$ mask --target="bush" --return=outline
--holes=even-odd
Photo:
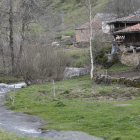
[[[24,80],[28,86],[30,84],[41,83],[45,82],[48,78],[52,77],[56,80],[60,80],[63,79],[63,74],[65,69],[69,63],[69,57],[65,51],[63,50],[56,50],[54,49],[50,46],[45,45],[43,46],[39,45],[41,46],[37,47],[32,46],[24,48],[26,52],[26,54],[22,57],[20,66],[18,68],[21,73],[23,76]]]
[[[108,58],[108,56],[105,56],[106,51],[111,47],[100,47],[100,50],[97,51],[97,53],[93,52],[94,54],[94,60],[95,64],[101,65],[105,67],[107,66]]]
[[[116,137],[112,140],[121,140],[121,138],[120,137]]]
[[[69,94],[70,92],[71,91],[67,90],[62,93],[63,94]]]
[[[112,48],[110,47],[112,46],[108,47],[109,45],[100,41],[97,39],[95,42],[95,40],[91,43],[93,44],[92,48],[93,46],[92,51],[93,49],[92,54],[93,52],[94,65],[100,65],[106,67],[108,63],[107,64],[108,60],[108,56],[105,55],[106,51]],[[89,67],[90,69],[91,62],[90,64],[90,59],[89,52],[87,55],[88,57],[85,62],[85,65]]]
[[[119,58],[118,60],[117,58],[111,61],[110,62],[111,66],[115,65],[116,64],[120,64]]]
[[[95,59],[95,64],[101,65],[105,67],[107,66],[108,58],[108,57],[103,54],[104,55],[100,55],[100,53]]]
[[[61,101],[57,102],[58,103],[54,106],[57,107],[65,107],[66,105]]]
[[[99,91],[99,94],[103,94],[107,93],[107,91],[102,89],[102,90]]]

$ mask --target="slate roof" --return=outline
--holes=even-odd
[[[88,21],[87,23],[86,23],[79,27],[74,30],[86,30],[90,29],[90,26]],[[98,23],[94,22],[92,22],[92,28],[95,29],[101,29],[100,25]]]
[[[136,25],[128,27],[124,29],[118,31],[113,34],[118,34],[129,33],[140,32],[140,24],[136,24]]]
[[[108,24],[116,23],[116,22],[129,23],[137,23],[135,22],[139,23],[140,21],[140,15],[132,15],[130,16],[124,17],[113,20],[108,22]]]

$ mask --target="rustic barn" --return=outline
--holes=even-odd
[[[127,52],[127,48],[130,48],[130,46],[133,46],[133,52],[136,53],[136,48],[138,49],[139,46],[140,48],[140,24],[136,24],[136,25],[128,27],[124,29],[118,31],[114,33],[115,38],[117,36],[124,36],[122,40],[116,40],[116,42],[120,42],[120,44],[124,44],[125,48],[126,48],[126,52]]]
[[[113,21],[110,21],[109,24],[111,28],[110,31],[113,36],[114,36],[114,40],[112,42],[116,48],[118,48],[124,53],[118,53],[120,57],[120,61],[124,64],[129,65],[138,65],[140,60],[140,23],[140,15],[132,15],[132,16],[120,18]]]
[[[93,36],[93,41],[95,37],[96,36],[100,37],[102,41],[111,41],[111,36],[109,32],[110,30],[109,24],[108,26],[107,22],[108,21],[114,18],[114,15],[109,14],[97,13],[93,19],[92,20]],[[86,23],[75,29],[76,38],[76,42],[87,42],[89,39],[89,31],[90,27],[89,26],[89,22]]]
[[[137,24],[140,23],[140,15],[132,15],[130,16],[124,17],[113,20],[108,22],[108,24],[110,27],[110,32],[113,34],[115,32],[123,29]]]
[[[88,42],[89,40],[89,34],[90,26],[88,21],[87,23],[86,23],[83,25],[75,29],[76,35],[76,42]],[[92,22],[93,36],[94,39],[96,33],[100,30],[100,27],[98,23]]]
[[[140,23],[140,15],[137,14],[137,15],[131,15],[132,16],[122,17],[122,18],[118,18],[108,22],[109,27],[110,26],[110,32],[114,38],[115,38],[112,40],[112,44],[114,44],[115,48],[119,48],[121,51],[125,51],[127,50],[126,47],[127,46],[126,43],[125,44],[123,43],[124,42],[124,38],[126,37],[123,35],[116,34],[116,32],[135,25],[137,24]],[[129,42],[130,41],[129,39],[131,38],[129,37],[129,39],[128,39],[128,36],[131,36],[132,37],[134,34],[133,35],[127,35],[127,38],[125,39],[127,43],[129,42],[129,46],[130,46],[130,48],[132,48],[132,42]],[[131,45],[130,44],[131,43]],[[138,36],[137,36],[138,37]],[[128,40],[127,40],[128,39]],[[131,40],[132,41],[132,40]],[[132,50],[132,49],[131,50]]]

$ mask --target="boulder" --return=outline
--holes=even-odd
[[[57,47],[61,45],[60,44],[59,42],[53,42],[51,46],[53,47]]]

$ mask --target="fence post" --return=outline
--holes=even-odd
[[[107,81],[106,82],[107,76],[107,70],[105,70],[105,75],[104,73],[105,79],[105,85]]]
[[[13,97],[12,107],[13,106],[14,106],[15,94],[15,84],[14,86]]]
[[[54,79],[53,81],[53,89],[54,99],[55,97],[55,88]]]

